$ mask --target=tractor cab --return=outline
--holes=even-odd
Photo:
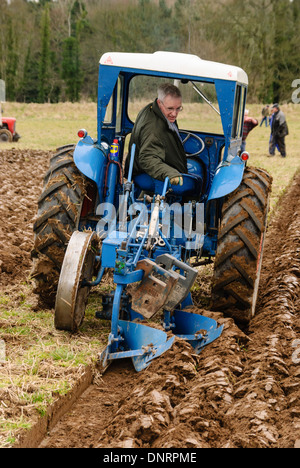
[[[157,52],[152,54],[107,53],[101,58],[99,71],[98,122],[98,141],[110,143],[117,137],[121,146],[120,151],[122,155],[126,154],[126,141],[132,130],[136,115],[142,107],[156,98],[157,88],[162,82],[172,82],[180,88],[183,96],[183,110],[178,119],[180,135],[184,144],[188,160],[188,173],[196,177],[186,177],[184,186],[187,192],[193,191],[195,182],[200,180],[202,187],[201,193],[204,200],[209,195],[214,198],[225,195],[226,187],[221,190],[212,189],[212,182],[217,169],[220,164],[224,167],[232,167],[240,166],[228,180],[227,190],[231,191],[239,185],[245,163],[238,157],[242,139],[243,120],[248,81],[246,73],[237,67],[202,60],[197,56],[167,52]],[[138,176],[137,184],[143,189],[149,188],[149,184],[153,187],[154,182],[147,177]],[[193,115],[191,103],[200,102],[199,111],[203,115]],[[197,121],[201,121],[201,127],[197,126]]]
[[[248,79],[246,73],[238,67],[202,60],[198,56],[169,52],[156,52],[152,54],[118,53],[107,53],[102,56],[99,67],[97,144],[106,152],[114,140],[118,140],[120,147],[120,157],[123,164],[127,153],[128,142],[136,116],[142,107],[156,98],[157,88],[162,82],[171,82],[178,86],[182,92],[184,109],[179,118],[179,129],[188,160],[188,171],[183,188],[173,187],[173,191],[186,195],[195,192],[194,187],[198,187],[199,200],[205,201],[222,197],[236,189],[242,180],[245,164],[239,153],[242,139],[243,122],[247,91]],[[95,145],[95,141],[87,140],[77,148],[75,155],[76,163],[85,174],[99,184],[103,176],[96,168],[93,175],[89,169],[86,174],[81,166],[81,159],[85,160],[84,166],[87,167],[84,143]],[[143,174],[134,181],[141,190],[152,190],[160,184]],[[199,111],[202,115],[193,115],[193,105],[200,102]],[[196,124],[201,121],[201,128]],[[93,159],[92,152],[88,154]]]

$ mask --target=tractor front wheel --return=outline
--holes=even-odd
[[[248,324],[255,313],[261,271],[269,205],[269,198],[272,180],[266,171],[256,168],[246,168],[242,182],[238,189],[225,199],[222,210],[221,224],[218,239],[218,244],[215,265],[212,295],[213,302],[212,306],[213,310],[221,311],[235,319],[237,323]]]

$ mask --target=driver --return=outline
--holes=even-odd
[[[182,109],[182,96],[180,91],[174,84],[166,83],[158,87],[158,96],[153,103],[147,105],[138,115],[133,128],[129,145],[129,155],[131,151],[132,144],[136,143],[136,148],[133,171],[133,176],[145,172],[155,179],[163,180],[168,176],[172,185],[183,185],[183,179],[180,173],[188,173],[186,156],[176,121],[178,114]],[[126,165],[128,170],[129,158],[127,158]]]

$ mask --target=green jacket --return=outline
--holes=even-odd
[[[129,145],[129,152],[126,163],[126,173],[128,170],[132,144],[136,143],[136,150],[133,171],[133,175],[145,172],[155,179],[163,180],[167,177],[172,178],[177,176],[181,173],[187,173],[187,162],[185,153],[182,142],[176,131],[172,130],[167,120],[160,110],[156,101],[146,106],[138,115],[135,124],[133,128]]]

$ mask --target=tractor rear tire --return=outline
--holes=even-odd
[[[44,187],[38,202],[38,214],[33,228],[35,236],[33,252],[32,250],[33,267],[31,275],[35,283],[34,292],[39,296],[40,304],[49,307],[54,307],[58,281],[67,245],[72,234],[78,229],[82,207],[88,188],[89,182],[77,169],[73,160],[74,145],[69,145],[58,149],[57,153],[51,158],[50,167],[44,178]]]
[[[246,168],[242,182],[238,189],[227,197],[223,203],[221,222],[215,264],[212,294],[212,309],[224,312],[225,316],[230,316],[239,324],[248,324],[255,313],[263,256],[269,206],[269,198],[271,189],[272,179],[266,171],[256,168]]]
[[[2,128],[1,130],[0,128],[0,142],[12,142],[13,140],[13,136],[11,132],[7,129],[6,128]]]

